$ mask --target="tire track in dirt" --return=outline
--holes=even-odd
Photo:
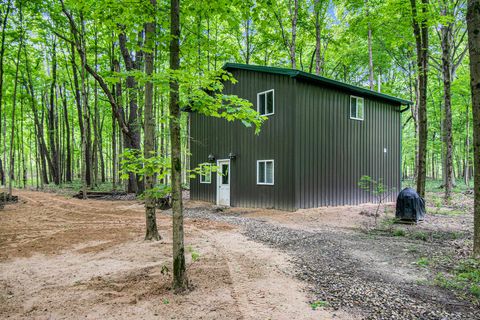
[[[232,269],[232,262],[231,255],[226,254],[226,250],[222,245],[217,242],[219,240],[213,239],[212,245],[215,249],[217,254],[219,254],[223,263],[227,266],[230,280],[232,293],[232,297],[235,302],[235,306],[239,314],[241,315],[239,319],[245,319],[245,310],[248,306],[248,305],[244,296],[238,289],[236,284],[238,280],[233,277],[234,273]],[[195,230],[204,236],[211,236],[205,231],[200,229],[193,226]]]

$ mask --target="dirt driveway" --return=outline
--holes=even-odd
[[[358,213],[371,210],[372,206],[324,208],[294,212],[235,208],[220,210],[206,203],[190,201],[186,202],[186,238],[188,273],[194,290],[184,295],[173,295],[170,290],[171,276],[171,229],[169,211],[163,212],[157,217],[163,240],[159,242],[143,242],[144,223],[143,206],[136,201],[83,201],[49,193],[18,191],[21,200],[19,204],[7,206],[0,214],[0,318],[26,319],[309,319],[480,319],[477,306],[451,292],[428,283],[432,272],[417,265],[418,258],[446,254],[471,237],[472,216],[467,214],[458,216],[429,215],[423,225],[399,227],[409,234],[420,234],[426,238],[396,237],[387,232],[364,232],[361,226],[372,223],[372,218]],[[200,259],[191,262],[191,252],[199,253]]]
[[[143,242],[144,225],[143,206],[133,201],[83,201],[49,193],[18,191],[20,203],[7,206],[0,214],[0,318],[17,319],[243,319],[349,319],[346,313],[311,309],[304,284],[293,277],[294,267],[283,252],[247,239],[234,225],[200,219],[186,219],[186,251],[199,253],[200,258],[193,263],[188,255],[188,275],[194,290],[184,295],[175,295],[170,292],[171,274],[171,232],[170,217],[159,214],[158,221],[163,240],[159,242]]]

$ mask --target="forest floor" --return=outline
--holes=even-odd
[[[193,288],[188,294],[174,295],[171,291],[171,221],[168,210],[156,218],[163,238],[160,242],[143,242],[144,220],[142,204],[136,201],[108,201],[71,199],[59,194],[17,190],[20,202],[7,206],[0,214],[0,318],[165,319],[356,319],[360,318],[387,319],[480,319],[478,300],[461,282],[454,282],[453,272],[460,261],[467,261],[471,245],[473,218],[469,196],[458,196],[451,207],[438,205],[435,194],[429,195],[432,205],[425,221],[417,225],[399,225],[392,222],[393,205],[388,205],[375,226],[370,213],[376,209],[374,205],[312,209],[293,212],[237,208],[221,209],[202,202],[186,201],[186,239],[188,274]]]

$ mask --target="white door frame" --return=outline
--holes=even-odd
[[[216,202],[218,206],[219,204],[219,197],[220,191],[219,193],[219,188],[221,184],[222,175],[218,173],[221,173],[221,163],[228,163],[228,167],[229,191],[229,195],[228,206],[230,206],[230,198],[231,194],[230,190],[231,186],[231,166],[230,159],[218,159],[216,164],[217,164],[216,184]]]

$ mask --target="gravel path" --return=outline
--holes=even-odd
[[[480,311],[470,303],[457,299],[449,292],[437,287],[417,284],[414,280],[396,275],[397,270],[396,257],[392,256],[390,265],[382,262],[376,264],[374,256],[369,256],[370,252],[376,253],[384,259],[403,250],[392,248],[392,240],[381,241],[367,237],[359,232],[331,229],[319,230],[315,232],[275,225],[256,218],[250,218],[239,215],[228,215],[206,208],[185,209],[185,217],[196,219],[206,219],[240,226],[246,236],[254,240],[282,250],[288,253],[297,267],[297,276],[308,283],[316,300],[326,301],[334,309],[343,309],[366,319],[480,319]],[[407,272],[414,270],[407,266]],[[399,262],[398,269],[403,268]],[[367,254],[358,254],[359,251]]]

